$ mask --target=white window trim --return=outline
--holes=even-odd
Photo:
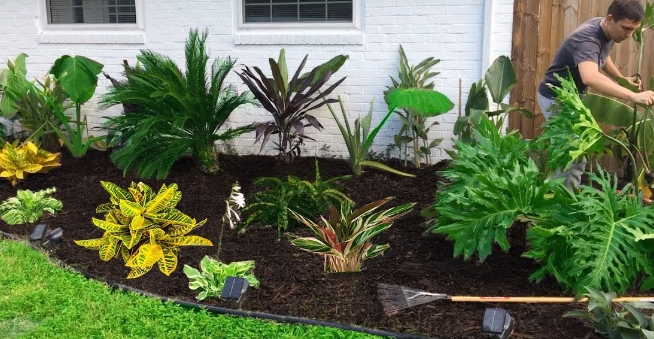
[[[302,22],[296,23],[244,23],[243,0],[233,0],[234,24],[235,28],[234,43],[246,45],[255,44],[269,45],[288,44],[297,44],[302,45],[315,44],[360,45],[364,43],[363,27],[364,0],[353,0],[353,19],[351,23]]]
[[[46,0],[36,0],[39,10],[37,23],[39,36],[39,43],[60,43],[83,44],[145,44],[144,0],[135,0],[136,20],[136,24],[52,24],[48,23],[48,17]]]

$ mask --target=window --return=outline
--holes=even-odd
[[[242,19],[244,24],[269,23],[353,23],[353,0],[243,0],[243,17]]]
[[[58,25],[59,24],[137,24],[136,4],[136,0],[46,0],[47,6],[47,14],[48,24]]]

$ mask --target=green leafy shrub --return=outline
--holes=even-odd
[[[10,225],[25,224],[29,224],[34,223],[43,216],[44,212],[54,214],[63,208],[63,204],[58,200],[48,196],[56,192],[56,188],[53,187],[35,192],[28,190],[18,190],[16,196],[3,201],[0,205],[0,218]]]
[[[315,233],[317,237],[300,237],[293,234],[288,235],[292,244],[306,251],[326,256],[324,271],[329,273],[350,272],[360,272],[363,261],[380,255],[391,246],[387,244],[381,245],[375,245],[371,243],[372,238],[386,230],[392,225],[395,220],[409,213],[416,203],[409,203],[374,213],[380,207],[394,198],[388,197],[374,202],[352,211],[354,203],[350,201],[343,201],[339,212],[332,204],[329,208],[329,219],[322,218],[323,227],[292,211],[294,217],[308,227]]]
[[[76,244],[92,250],[97,250],[101,260],[107,261],[120,255],[131,271],[126,278],[137,278],[150,271],[155,263],[163,274],[170,275],[176,268],[178,262],[177,255],[180,246],[212,246],[212,242],[199,236],[187,235],[192,230],[203,225],[207,219],[198,222],[175,208],[182,196],[176,184],[164,185],[156,193],[147,185],[141,182],[137,184],[132,182],[127,191],[112,183],[101,181],[102,186],[110,195],[110,202],[96,207],[96,213],[104,213],[104,220],[92,218],[93,224],[105,232],[101,238],[86,240],[75,240]]]
[[[200,263],[200,271],[188,265],[184,265],[183,271],[189,280],[189,289],[200,292],[196,297],[197,300],[203,300],[210,297],[220,296],[227,277],[238,277],[245,278],[252,287],[258,287],[260,284],[254,275],[255,262],[253,260],[234,262],[227,264],[215,260],[208,256],[204,256]]]
[[[134,69],[125,64],[127,81],[112,88],[102,99],[103,107],[130,104],[134,112],[109,119],[104,127],[122,141],[123,146],[114,150],[111,156],[112,161],[125,172],[135,170],[137,176],[144,178],[155,177],[161,179],[167,176],[173,164],[183,156],[191,155],[203,172],[216,173],[219,167],[214,147],[215,142],[232,140],[241,134],[254,130],[253,124],[219,131],[235,109],[246,104],[258,104],[251,92],[238,93],[234,85],[225,86],[225,80],[237,60],[229,59],[216,59],[208,70],[209,57],[206,45],[207,31],[200,33],[196,30],[191,30],[185,46],[186,68],[184,73],[171,58],[148,50],[142,50],[137,58],[140,63]]]
[[[578,310],[567,312],[562,316],[569,317],[579,318],[592,324],[597,332],[611,339],[650,339],[654,338],[654,318],[648,319],[640,309],[654,309],[654,304],[647,302],[637,302],[619,303],[617,310],[613,305],[613,300],[616,296],[616,292],[604,292],[596,290],[592,288],[587,288],[588,293],[584,294],[588,299],[588,306],[587,311]]]
[[[277,225],[279,239],[285,231],[295,228],[297,223],[294,218],[289,218],[289,209],[307,217],[315,217],[326,211],[330,205],[335,204],[339,205],[344,201],[350,201],[348,197],[339,191],[334,184],[339,181],[350,179],[350,175],[337,177],[327,180],[323,180],[319,171],[317,158],[315,162],[316,173],[314,182],[306,181],[294,176],[289,176],[285,179],[273,177],[262,177],[254,181],[255,185],[266,187],[263,191],[254,194],[254,203],[248,204],[241,212],[248,215],[240,229],[245,229],[255,221],[267,226]]]
[[[454,255],[468,259],[476,253],[482,262],[491,252],[493,243],[497,243],[505,252],[511,247],[507,238],[507,231],[515,221],[533,218],[567,203],[566,196],[559,193],[552,195],[561,185],[561,180],[542,177],[533,160],[527,156],[530,145],[514,132],[502,135],[487,117],[482,117],[472,134],[476,141],[476,145],[457,140],[454,147],[456,154],[449,168],[440,173],[450,181],[439,190],[437,200],[433,206],[423,210],[423,216],[434,218],[438,216],[434,224],[429,230],[435,233],[444,234],[454,242]]]
[[[651,265],[652,242],[646,238],[654,236],[654,209],[649,206],[643,206],[639,199],[626,194],[630,187],[625,187],[622,193],[617,193],[617,178],[611,179],[611,175],[600,167],[597,174],[589,174],[592,184],[588,186],[581,186],[581,191],[570,204],[561,205],[558,210],[553,210],[536,225],[527,231],[528,237],[532,246],[530,251],[523,255],[541,262],[542,267],[530,277],[539,280],[546,274],[551,274],[565,287],[581,293],[586,287],[623,292],[634,284],[641,273],[654,274]]]

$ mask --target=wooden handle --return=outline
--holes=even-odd
[[[500,303],[570,303],[575,302],[574,297],[520,297],[498,296],[451,296],[450,299],[454,302],[477,302]],[[612,302],[630,302],[634,301],[647,302],[654,302],[654,297],[622,297],[618,298],[614,298]],[[583,298],[576,301],[576,302],[586,302],[588,298]]]

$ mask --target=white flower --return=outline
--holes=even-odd
[[[223,217],[223,221],[229,222],[230,228],[234,229],[234,221],[238,222],[241,220],[240,216],[237,211],[245,206],[245,199],[243,194],[239,192],[241,187],[237,183],[233,184],[230,196],[226,201],[226,211]]]

